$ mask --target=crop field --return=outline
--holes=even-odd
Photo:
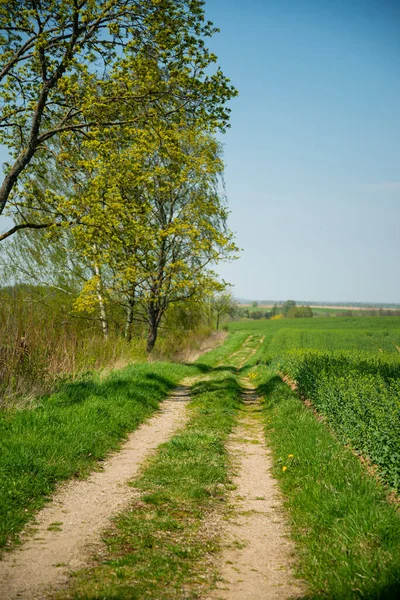
[[[333,318],[329,317],[328,318],[308,319],[285,319],[274,321],[263,320],[255,321],[248,320],[231,322],[229,325],[229,331],[246,330],[257,330],[264,333],[275,332],[281,329],[303,329],[312,331],[332,329],[341,330],[357,330],[362,329],[372,331],[378,330],[391,332],[395,329],[400,330],[400,317],[337,317]]]
[[[294,382],[300,395],[311,402],[343,444],[348,445],[370,463],[378,476],[393,490],[399,490],[400,486],[400,331],[398,318],[373,317],[313,319],[291,319],[275,321],[232,323],[231,328],[235,331],[245,327],[265,333],[265,341],[259,363],[270,365]]]

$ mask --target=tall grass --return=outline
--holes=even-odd
[[[133,339],[129,343],[123,338],[121,328],[121,315],[110,322],[110,334],[106,340],[102,334],[95,315],[78,316],[72,312],[72,301],[64,294],[51,294],[47,288],[23,286],[0,289],[0,408],[15,406],[25,407],[34,398],[55,390],[59,382],[66,379],[74,380],[86,373],[122,367],[133,362],[146,360],[145,345],[145,326],[139,323],[135,328]],[[198,349],[201,343],[210,333],[210,328],[202,324],[190,331],[177,326],[160,329],[160,334],[153,360],[184,359],[189,352]]]
[[[24,288],[0,291],[0,407],[23,397],[31,398],[51,391],[59,380],[68,375],[73,378],[83,373],[111,366],[125,364],[143,355],[144,345],[139,339],[129,345],[119,336],[113,334],[106,340],[101,336],[96,320],[75,318],[68,315],[68,307],[60,303],[60,299],[53,296],[47,298],[44,291],[38,291],[36,295],[27,294]]]

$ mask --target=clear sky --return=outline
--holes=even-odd
[[[297,299],[343,301],[400,302],[399,252],[400,248],[400,0],[206,0],[207,16],[221,29],[221,33],[210,41],[210,47],[219,57],[219,64],[239,91],[239,98],[232,102],[231,130],[224,136],[227,189],[231,211],[230,224],[243,251],[239,260],[219,268],[221,276],[233,284],[235,296],[257,299]],[[4,229],[4,220],[0,218],[0,229]]]
[[[208,17],[222,30],[212,41],[211,48],[218,54],[221,67],[239,90],[239,98],[232,103],[231,130],[224,136],[227,189],[231,211],[230,224],[244,253],[238,261],[219,268],[221,275],[233,284],[235,296],[259,299],[297,299],[350,301],[400,302],[400,0],[207,0]]]

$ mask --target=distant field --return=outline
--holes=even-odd
[[[296,348],[321,350],[322,351],[360,350],[375,353],[380,352],[399,353],[400,343],[400,329],[358,329],[354,330],[350,329],[331,329],[327,330],[321,329],[294,329],[288,328],[279,330],[271,341],[269,349],[270,353],[275,353]]]
[[[322,318],[314,319],[283,319],[275,321],[265,320],[260,320],[256,321],[250,320],[234,321],[228,324],[229,330],[260,330],[268,332],[275,332],[284,328],[313,330],[340,329],[348,329],[375,330],[390,331],[400,329],[400,317],[350,317]]]
[[[354,306],[336,305],[311,304],[307,306],[309,306],[313,309],[333,311],[344,311],[353,310],[357,311],[370,310],[378,310],[381,308],[379,306],[355,305]],[[267,303],[259,303],[253,310],[261,309],[265,309],[272,308],[275,304]],[[393,307],[384,307],[383,310],[400,310],[400,305]],[[253,308],[252,304],[248,303],[240,303],[239,306],[242,307]],[[280,306],[278,303],[278,307]]]

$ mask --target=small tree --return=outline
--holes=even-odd
[[[282,313],[284,317],[288,317],[288,314],[290,310],[295,308],[296,306],[296,305],[295,301],[291,300],[288,300],[284,302],[282,308]]]
[[[222,293],[217,295],[212,298],[211,303],[212,311],[215,317],[216,321],[216,329],[219,330],[220,321],[221,317],[226,314],[232,316],[234,315],[236,311],[238,306],[238,302],[233,298],[232,294],[228,293]]]
[[[298,307],[298,317],[301,318],[312,318],[313,316],[313,312],[310,306],[300,306],[302,307]]]

